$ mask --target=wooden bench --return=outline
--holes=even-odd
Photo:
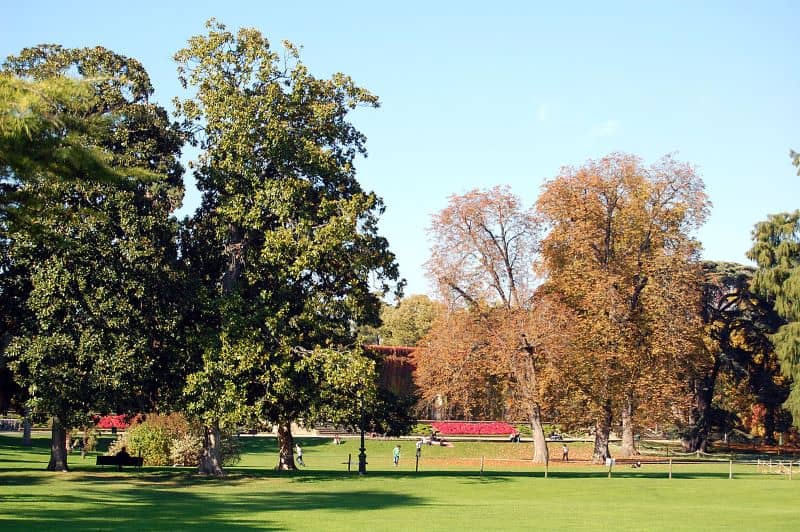
[[[104,468],[105,465],[116,466],[121,470],[123,466],[128,466],[135,467],[140,470],[143,464],[143,458],[130,456],[126,457],[112,456],[97,456],[96,464]]]

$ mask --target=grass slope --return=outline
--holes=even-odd
[[[302,440],[307,468],[291,474],[272,471],[277,457],[273,438],[245,438],[243,460],[230,470],[232,477],[222,480],[201,478],[184,468],[144,468],[143,472],[102,470],[94,466],[94,457],[70,456],[71,473],[43,472],[48,456],[48,439],[36,439],[34,448],[22,449],[17,435],[1,435],[0,440],[0,530],[186,530],[190,529],[277,530],[677,530],[796,530],[800,513],[796,503],[800,494],[800,479],[790,482],[786,476],[759,475],[753,467],[737,466],[733,480],[728,480],[728,464],[675,466],[672,480],[668,480],[666,466],[646,465],[640,469],[616,468],[610,480],[604,467],[553,463],[545,480],[542,467],[507,460],[531,452],[526,446],[498,443],[457,443],[453,449],[425,447],[419,473],[414,472],[414,442],[401,442],[403,455],[398,469],[391,462],[392,441],[367,441],[369,475],[362,477],[344,472],[348,452],[356,461],[358,443],[353,439],[338,447],[325,440]],[[486,460],[483,476],[478,471],[481,455],[504,460]]]

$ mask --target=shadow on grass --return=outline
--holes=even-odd
[[[340,490],[335,492],[271,491],[256,494],[216,492],[212,495],[182,490],[173,490],[157,484],[148,486],[136,483],[106,493],[101,490],[76,491],[70,494],[33,495],[21,493],[4,497],[6,512],[13,506],[25,509],[6,514],[0,509],[4,530],[21,529],[99,529],[132,530],[151,529],[178,530],[192,528],[206,528],[278,530],[286,526],[268,520],[271,511],[339,510],[343,512],[417,506],[425,504],[426,500],[420,497],[401,494],[379,493],[363,490]],[[119,476],[109,476],[104,480],[119,480]],[[190,484],[198,484],[196,476]],[[34,506],[36,511],[26,511]]]
[[[40,484],[46,480],[44,476],[36,476],[29,474],[30,470],[24,470],[27,474],[7,474],[4,472],[9,470],[3,470],[4,474],[0,475],[0,487],[9,486],[30,486]],[[0,496],[0,500],[2,500],[3,496]]]

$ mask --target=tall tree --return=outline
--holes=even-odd
[[[709,440],[709,434],[712,427],[730,426],[730,421],[737,414],[725,411],[715,398],[720,395],[717,386],[718,378],[725,375],[728,380],[742,385],[764,411],[765,440],[773,443],[776,422],[783,418],[780,406],[788,394],[788,383],[779,373],[776,355],[769,339],[782,323],[769,299],[751,290],[751,283],[755,270],[751,267],[733,263],[703,262],[704,279],[702,293],[704,331],[702,341],[697,343],[703,354],[696,357],[687,357],[688,383],[691,391],[690,424],[683,438],[684,448],[690,451],[706,450]]]
[[[548,359],[547,352],[555,348],[555,343],[542,328],[528,326],[532,323],[542,324],[544,303],[534,301],[535,278],[533,266],[538,248],[539,225],[532,212],[522,206],[519,198],[502,186],[487,190],[474,190],[462,195],[451,195],[449,205],[434,217],[430,230],[433,242],[431,256],[426,266],[429,275],[451,308],[466,306],[466,314],[456,322],[468,327],[474,340],[453,349],[451,355],[438,360],[442,352],[431,348],[443,349],[442,343],[432,338],[427,349],[419,353],[421,377],[432,366],[441,365],[448,366],[447,359],[457,364],[477,363],[475,377],[484,379],[481,386],[488,391],[503,393],[502,404],[515,397],[526,402],[523,410],[531,423],[534,442],[534,460],[539,463],[548,461],[546,440],[542,426],[542,409],[546,401],[538,363]],[[453,389],[454,383],[443,380],[437,384]],[[434,328],[449,337],[452,332]],[[478,382],[473,380],[469,385],[475,386]]]
[[[208,281],[206,314],[215,325],[201,349],[202,367],[191,376],[187,394],[195,399],[191,408],[206,426],[207,437],[201,471],[216,475],[225,474],[219,462],[218,430],[247,414],[277,423],[280,446],[278,469],[293,469],[291,422],[298,420],[311,421],[327,395],[318,388],[339,378],[332,374],[311,374],[333,368],[336,364],[302,364],[304,353],[330,348],[327,356],[362,356],[352,349],[356,325],[377,322],[381,299],[372,290],[384,295],[398,276],[396,260],[376,228],[383,202],[373,193],[363,191],[356,178],[354,163],[357,155],[365,155],[365,137],[347,119],[347,112],[359,106],[377,107],[378,99],[342,73],[327,79],[316,79],[299,59],[298,48],[285,41],[283,53],[273,51],[268,40],[255,29],[240,29],[235,35],[213,19],[207,23],[208,34],[194,37],[175,55],[182,85],[195,91],[193,97],[175,103],[179,114],[198,129],[197,141],[203,151],[195,165],[195,176],[204,199],[192,222],[202,239],[190,247],[208,247],[202,277]]]
[[[793,415],[795,424],[800,426],[800,388],[796,383],[800,382],[800,210],[792,213],[784,213],[769,215],[767,220],[756,224],[753,234],[754,245],[748,252],[748,258],[757,262],[758,268],[753,279],[753,289],[759,293],[773,299],[777,313],[786,321],[771,338],[783,373],[795,383],[785,404]]]
[[[575,375],[589,377],[585,390],[596,420],[595,461],[608,457],[608,438],[615,412],[619,412],[623,425],[623,439],[629,443],[625,452],[633,452],[632,423],[637,407],[653,396],[671,396],[677,389],[678,357],[691,346],[682,344],[697,336],[693,333],[699,325],[693,287],[697,286],[699,244],[689,235],[705,218],[708,206],[702,183],[691,167],[667,157],[650,167],[644,167],[636,156],[613,154],[600,160],[587,162],[582,168],[564,168],[560,175],[546,183],[536,209],[550,229],[543,242],[542,263],[549,290],[559,293],[575,312],[586,359],[583,370],[576,369]]]
[[[64,101],[45,98],[56,111],[36,121],[41,126],[27,131],[45,133],[44,144],[24,147],[4,159],[11,162],[7,175],[27,207],[15,204],[15,217],[22,213],[31,223],[9,225],[10,254],[15,264],[24,269],[31,285],[24,304],[28,317],[10,348],[18,376],[30,395],[28,403],[35,415],[52,417],[51,470],[67,470],[66,434],[70,427],[85,423],[89,412],[137,410],[159,399],[164,379],[173,375],[170,337],[176,313],[170,302],[175,256],[175,224],[168,214],[179,205],[182,194],[182,169],[178,161],[182,136],[168,120],[164,109],[148,102],[153,90],[145,70],[135,61],[102,48],[66,49],[54,44],[27,49],[5,61],[5,73],[42,86],[64,83],[59,76],[78,74],[89,86],[88,93]]]

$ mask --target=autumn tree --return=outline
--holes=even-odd
[[[460,417],[468,419],[498,419],[504,417],[508,394],[507,385],[508,366],[491,352],[485,326],[485,319],[466,308],[457,308],[439,315],[429,333],[420,343],[420,347],[414,354],[416,367],[415,382],[420,391],[421,405],[435,407],[437,411],[445,413],[446,417]]]
[[[202,151],[195,165],[195,176],[203,198],[187,236],[200,277],[207,331],[195,354],[200,368],[191,375],[186,392],[190,411],[204,422],[206,438],[200,471],[216,475],[224,474],[219,458],[219,433],[250,414],[278,424],[280,469],[294,469],[292,421],[314,422],[316,413],[325,411],[327,393],[322,389],[346,375],[354,387],[362,376],[336,369],[368,367],[354,347],[356,326],[377,322],[381,297],[398,277],[397,265],[385,239],[378,234],[377,223],[384,206],[375,194],[363,190],[355,177],[355,157],[365,154],[365,137],[346,119],[349,111],[359,106],[376,107],[379,100],[342,73],[323,80],[310,74],[292,43],[285,42],[283,52],[274,51],[266,38],[255,29],[240,29],[236,34],[210,19],[207,34],[193,37],[175,56],[182,84],[194,92],[190,98],[175,102],[179,114],[198,132],[195,138]],[[337,355],[346,363],[335,363]]]
[[[420,377],[439,390],[447,390],[448,401],[460,396],[465,404],[475,403],[476,390],[499,395],[502,400],[493,403],[508,406],[515,397],[532,426],[535,462],[548,461],[546,440],[542,426],[542,409],[546,401],[542,379],[546,362],[554,358],[558,343],[548,327],[543,327],[548,312],[558,308],[535,299],[536,280],[533,267],[538,249],[539,225],[531,210],[523,207],[519,199],[506,188],[496,187],[489,190],[474,190],[459,196],[451,196],[449,205],[434,217],[431,225],[432,251],[427,266],[428,274],[454,313],[449,319],[455,320],[451,330],[443,330],[441,325],[435,326],[418,358]],[[468,367],[470,380],[455,383],[452,374],[461,375]],[[454,331],[463,332],[463,341],[443,345],[452,339]],[[569,337],[560,335],[562,345]]]
[[[15,371],[29,396],[27,403],[36,417],[53,419],[50,470],[67,470],[66,435],[70,427],[86,424],[90,412],[139,410],[158,401],[162,392],[169,389],[175,369],[171,338],[177,313],[172,303],[175,260],[175,223],[168,216],[182,198],[182,169],[177,159],[183,137],[168,120],[164,109],[148,102],[153,90],[146,72],[138,62],[102,48],[66,49],[54,44],[27,49],[5,61],[4,76],[14,76],[25,85],[16,87],[33,118],[24,132],[34,142],[10,142],[11,149],[3,154],[5,184],[13,187],[16,196],[7,227],[10,257],[25,274],[30,289],[24,296],[23,320],[9,349]],[[75,98],[52,97],[51,87],[69,87],[76,82],[63,81],[66,74],[83,78]]]
[[[777,313],[786,321],[771,338],[783,373],[794,381],[789,397],[785,404],[793,415],[795,424],[800,426],[800,388],[796,383],[800,382],[800,321],[800,211],[770,215],[766,221],[756,224],[753,234],[754,245],[748,252],[748,257],[757,263],[758,268],[753,279],[753,290],[772,299]]]
[[[647,168],[636,156],[613,154],[602,159],[589,161],[580,168],[564,168],[557,177],[547,182],[537,203],[537,211],[547,225],[548,232],[542,243],[542,270],[546,277],[548,289],[558,293],[575,313],[584,360],[582,366],[574,368],[574,377],[590,379],[584,385],[589,409],[596,418],[595,461],[608,457],[608,438],[616,412],[622,421],[624,452],[633,453],[633,419],[638,408],[650,398],[674,396],[680,388],[678,358],[688,349],[699,325],[697,299],[691,291],[697,288],[699,246],[690,233],[704,221],[708,206],[702,183],[691,166],[667,157]]]

